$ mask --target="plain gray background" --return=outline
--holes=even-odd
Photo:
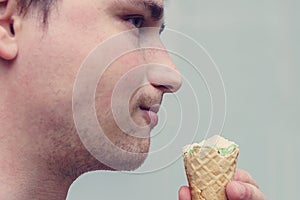
[[[257,181],[268,199],[299,199],[298,185],[300,162],[299,155],[300,125],[300,82],[299,78],[300,72],[299,66],[300,62],[300,32],[299,17],[300,2],[296,0],[254,0],[250,1],[236,0],[219,1],[213,0],[208,1],[200,0],[173,0],[166,2],[166,19],[167,27],[185,33],[197,41],[207,50],[219,69],[225,85],[227,98],[227,110],[225,124],[222,135],[238,143],[241,149],[238,166],[248,170]],[[132,174],[121,172],[93,172],[82,176],[72,185],[67,200],[106,199],[143,199],[147,200],[158,199],[177,199],[177,191],[181,185],[187,184],[179,148],[170,156],[163,154],[157,159],[146,161],[145,165],[152,167],[153,162],[157,162],[156,171],[148,173],[142,170],[138,173]],[[209,96],[204,83],[200,76],[195,76],[197,70],[193,69],[191,65],[176,56],[175,61],[184,76],[184,86],[176,96],[170,95],[165,98],[162,110],[160,114],[161,121],[156,130],[152,142],[152,150],[156,151],[163,147],[167,148],[178,137],[199,140],[203,138],[208,126],[210,111]],[[180,41],[174,41],[178,48],[184,48],[185,43]],[[162,161],[170,159],[175,161],[166,166]],[[195,90],[197,98],[191,94],[191,90]],[[197,128],[197,116],[201,116]],[[190,133],[199,134],[192,138]],[[196,54],[201,52],[186,52],[190,54]],[[201,71],[201,66],[196,66]]]

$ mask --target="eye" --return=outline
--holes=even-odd
[[[135,15],[131,15],[133,16],[127,16],[125,19],[125,20],[135,26],[135,28],[142,28],[144,26],[145,20],[143,16]]]

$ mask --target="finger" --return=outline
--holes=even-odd
[[[248,183],[244,183],[237,181],[233,181],[229,183],[226,188],[226,192],[228,199],[229,200],[265,200],[265,198],[263,194],[258,188],[253,185]]]
[[[189,187],[185,186],[182,186],[179,190],[178,195],[178,199],[181,200],[191,200],[191,196]]]
[[[234,176],[234,180],[237,181],[238,181],[251,184],[257,187],[258,189],[259,187],[257,183],[247,171],[240,169],[236,169],[235,175]]]

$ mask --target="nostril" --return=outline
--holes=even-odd
[[[166,93],[176,92],[181,86],[182,82],[181,76],[180,76],[179,72],[174,69],[170,67],[162,66],[160,66],[150,67],[147,73],[149,83],[155,87]]]
[[[156,85],[152,84],[153,86],[162,91],[165,93],[168,92],[173,92],[174,90],[173,86],[169,85]]]

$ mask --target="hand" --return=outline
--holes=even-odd
[[[265,200],[265,198],[263,194],[259,189],[258,185],[248,172],[245,171],[240,169],[237,169],[234,176],[234,180],[229,183],[226,187],[226,192],[228,199],[229,200]],[[180,188],[179,193],[179,200],[191,200],[191,196],[189,188],[186,186],[184,186]]]

